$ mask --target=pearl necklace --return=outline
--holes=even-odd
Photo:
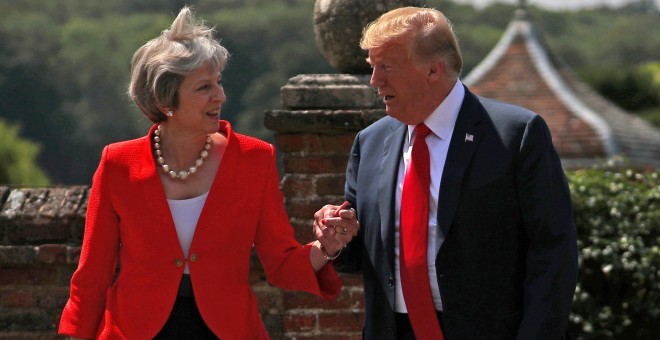
[[[208,151],[211,147],[211,143],[212,141],[211,137],[207,135],[207,138],[205,144],[200,153],[200,157],[195,161],[195,165],[191,166],[188,170],[182,170],[178,172],[171,169],[162,156],[162,152],[160,148],[161,136],[161,126],[159,125],[157,129],[154,131],[153,144],[154,149],[157,156],[157,162],[161,167],[164,173],[168,174],[171,179],[185,180],[191,175],[195,173],[200,166],[204,163],[204,159],[208,158]]]

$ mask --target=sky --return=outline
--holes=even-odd
[[[614,7],[619,7],[635,0],[527,0],[528,5],[540,7],[550,10],[574,10],[604,5]],[[518,3],[518,0],[454,0],[455,2],[462,3],[472,4],[479,9],[494,2],[511,3]],[[653,0],[657,8],[660,8],[660,0]]]

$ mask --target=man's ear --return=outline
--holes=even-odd
[[[429,80],[430,81],[434,82],[439,80],[440,79],[445,77],[446,75],[444,62],[440,60],[430,62],[430,63],[427,76]]]

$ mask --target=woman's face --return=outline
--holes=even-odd
[[[184,78],[177,92],[179,105],[173,112],[174,116],[169,118],[168,121],[187,129],[194,130],[201,130],[206,134],[214,133],[218,131],[221,108],[222,103],[226,102],[226,98],[221,81],[221,70],[213,67],[211,63],[206,63]]]

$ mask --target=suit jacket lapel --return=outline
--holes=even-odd
[[[396,187],[399,165],[402,154],[401,150],[407,130],[407,125],[398,122],[390,127],[392,128],[390,135],[385,138],[383,142],[383,152],[382,163],[380,164],[379,183],[379,204],[380,220],[383,226],[380,231],[380,235],[383,249],[387,250],[386,256],[392,272],[394,272],[394,207]],[[376,263],[377,259],[372,258],[372,263]],[[371,253],[371,257],[378,255]]]
[[[484,114],[484,109],[477,97],[470,92],[466,87],[464,100],[459,112],[452,136],[448,152],[443,171],[438,202],[438,225],[444,235],[448,235],[458,203],[464,175],[476,148],[478,147],[483,131],[478,125]]]

